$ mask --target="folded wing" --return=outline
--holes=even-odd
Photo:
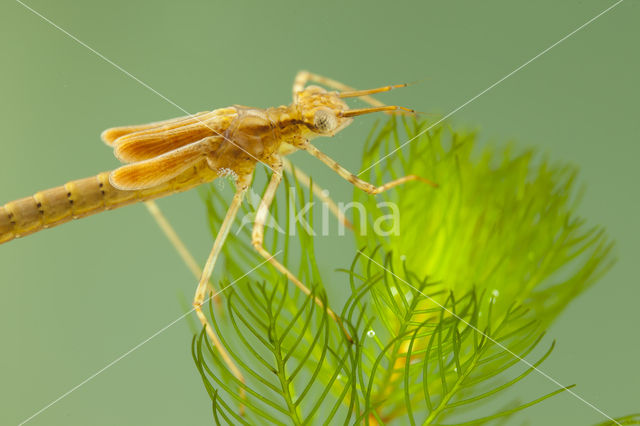
[[[204,111],[194,114],[161,121],[144,124],[109,128],[102,132],[101,138],[107,145],[112,146],[117,139],[123,136],[133,133],[146,130],[158,128],[166,128],[167,130],[173,128],[186,124],[190,124],[199,118],[211,113],[210,111]]]
[[[106,130],[102,135],[103,140],[108,144],[114,147],[114,153],[119,160],[126,163],[132,163],[150,159],[211,136],[222,137],[228,126],[235,116],[236,108],[224,108],[208,112],[203,112],[189,116],[143,125],[119,127]]]
[[[156,157],[123,166],[113,171],[109,177],[110,183],[115,187],[122,190],[136,190],[154,187],[176,177],[189,168],[206,159],[207,154],[214,152],[223,140],[218,137],[208,137],[165,153]]]

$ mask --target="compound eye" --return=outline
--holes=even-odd
[[[320,109],[315,112],[314,119],[314,125],[317,130],[322,133],[329,132],[333,130],[337,127],[337,120],[334,114],[329,111],[324,109]]]

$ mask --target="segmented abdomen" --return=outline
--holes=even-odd
[[[110,184],[108,179],[110,172],[104,172],[92,177],[69,182],[64,185],[36,193],[32,196],[9,202],[0,208],[0,243],[8,242],[13,239],[64,223],[68,221],[141,201],[157,198],[181,191],[187,190],[204,182],[213,180],[217,175],[204,164],[188,170],[179,176],[159,186],[143,190],[125,191],[117,189]]]

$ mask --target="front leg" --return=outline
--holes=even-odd
[[[408,175],[397,179],[380,186],[376,186],[359,178],[354,174],[350,172],[328,156],[309,143],[307,143],[302,147],[313,156],[317,158],[328,166],[344,179],[360,189],[370,194],[378,194],[398,185],[411,181],[420,181],[428,184],[434,187],[438,187],[437,184],[429,180],[416,175]]]

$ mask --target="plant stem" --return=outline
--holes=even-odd
[[[460,386],[477,365],[477,364],[485,350],[486,346],[476,351],[470,363],[463,374],[458,378],[452,387],[443,397],[438,405],[428,416],[423,423],[423,426],[429,425],[436,420],[436,419],[447,407],[448,402],[452,399],[459,390]]]
[[[281,385],[284,398],[292,420],[294,425],[303,425],[298,412],[298,408],[294,403],[292,393],[291,395],[290,383],[286,376],[286,365],[282,356],[280,340],[274,337],[273,341],[274,347],[274,351],[273,351],[276,362],[277,371],[277,375]]]

